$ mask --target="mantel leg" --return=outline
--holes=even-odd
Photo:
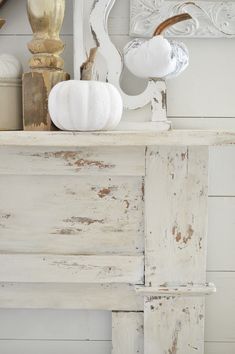
[[[149,147],[147,153],[146,198],[146,244],[145,252],[146,262],[145,267],[146,275],[144,288],[138,290],[143,293],[145,303],[144,324],[144,354],[204,354],[204,323],[205,295],[213,291],[213,287],[206,284],[206,245],[207,221],[208,147],[169,147],[153,148]]]
[[[143,312],[113,312],[112,315],[112,354],[143,354]]]

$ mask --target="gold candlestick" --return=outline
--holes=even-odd
[[[33,33],[33,38],[28,45],[29,50],[33,55],[29,63],[31,71],[23,75],[23,98],[24,130],[54,130],[55,128],[52,123],[48,111],[48,96],[53,86],[59,82],[69,79],[69,75],[63,71],[64,62],[60,55],[64,49],[64,45],[60,38],[60,32],[64,18],[65,6],[65,0],[27,0],[27,11],[29,20]]]

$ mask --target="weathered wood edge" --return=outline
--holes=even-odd
[[[9,132],[0,132],[0,146],[52,146],[56,147],[60,146],[69,147],[108,146],[149,146],[153,145],[160,146],[202,146],[235,145],[235,132],[223,131],[183,130],[175,130],[163,132],[158,132],[153,130],[146,131],[126,131],[92,132],[25,132],[21,131]]]

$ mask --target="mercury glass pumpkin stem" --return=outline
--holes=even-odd
[[[64,62],[60,55],[63,51],[64,45],[60,38],[60,32],[64,18],[65,6],[65,0],[27,0],[27,11],[30,24],[34,35],[32,41],[28,45],[28,47],[33,56],[30,61],[30,69],[48,69],[63,70]]]

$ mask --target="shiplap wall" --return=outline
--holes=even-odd
[[[207,299],[206,342],[206,354],[235,354],[235,148],[231,147],[211,148],[210,155],[209,208],[209,244],[208,267],[208,280],[216,283],[218,290],[217,294]],[[190,67],[181,77],[168,83],[168,100],[169,114],[176,128],[235,129],[235,87],[234,83],[235,73],[234,57],[235,53],[235,40],[219,39],[221,40],[186,40],[190,50],[191,63]],[[111,354],[111,314],[107,312],[67,311],[58,311],[44,310],[37,311],[9,310],[0,310],[0,354]],[[31,32],[27,19],[25,10],[26,0],[9,0],[1,11],[1,16],[7,19],[7,25],[0,31],[0,51],[15,54],[22,62],[25,70],[27,70],[27,62],[30,56],[26,46],[31,36]],[[110,18],[110,31],[113,40],[120,49],[128,41],[129,5],[129,0],[117,0]],[[72,0],[66,0],[67,4],[62,37],[66,44],[64,56],[66,69],[69,73],[73,72],[73,20]],[[124,77],[123,85],[127,91],[134,93],[139,91],[146,84],[137,80],[127,73]],[[142,113],[137,119],[144,121],[146,113]]]

